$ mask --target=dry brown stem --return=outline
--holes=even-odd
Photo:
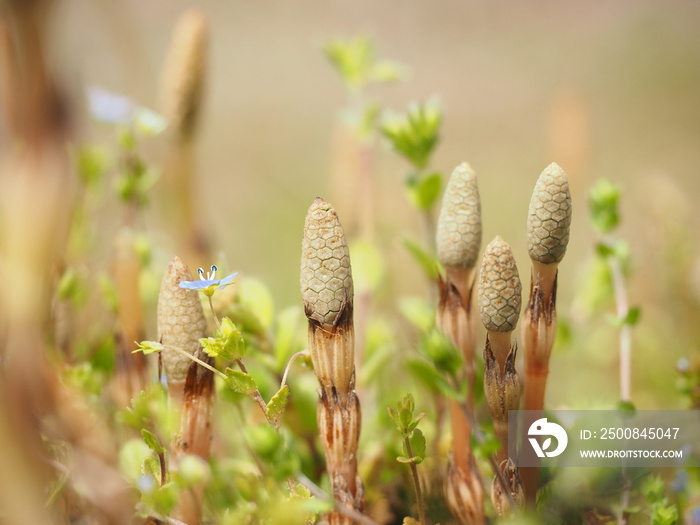
[[[491,488],[491,497],[497,516],[503,517],[513,513],[523,506],[525,499],[523,484],[519,474],[519,470],[509,458],[507,461],[503,461],[500,466],[502,477],[506,482],[507,489],[510,494],[506,494],[506,490],[498,477],[494,477]]]
[[[466,472],[460,468],[450,459],[444,485],[444,492],[449,509],[459,522],[466,525],[481,525],[486,523],[484,512],[484,492],[479,474],[473,454],[470,451],[468,468]]]
[[[196,455],[208,462],[212,437],[212,416],[214,396],[214,376],[213,372],[192,362],[188,371],[184,389],[184,398],[181,415],[180,431],[174,442],[172,450],[172,462],[175,466],[186,453]],[[173,514],[174,518],[191,525],[198,525],[202,523],[202,509],[204,484],[202,483],[183,491]],[[213,358],[202,354],[200,358],[209,364],[213,364]]]
[[[484,387],[485,395],[493,421],[494,431],[496,437],[501,443],[497,456],[499,464],[508,459],[508,410],[518,410],[520,398],[520,383],[515,367],[515,361],[517,353],[517,345],[512,344],[502,367],[491,348],[489,339],[487,339],[484,354],[485,365],[484,380]]]
[[[523,428],[527,428],[537,419],[544,408],[545,395],[549,369],[549,361],[556,333],[556,294],[557,280],[556,263],[545,265],[533,261],[533,271],[530,290],[530,298],[523,319],[521,335],[525,367],[524,410],[535,411],[523,424]],[[524,467],[520,469],[527,501],[534,504],[538,485],[539,467]],[[549,295],[545,294],[545,289],[549,291]]]

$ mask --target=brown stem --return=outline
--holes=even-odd
[[[334,511],[363,525],[379,525],[379,523],[361,513],[349,507],[345,506],[334,499],[330,498],[325,492],[308,478],[302,474],[298,474],[297,478],[302,485],[307,488],[312,495],[321,500],[334,504]]]
[[[511,350],[511,338],[512,332],[493,332],[489,331],[487,336],[489,344],[498,364],[500,373],[502,377],[505,375],[505,371],[507,358]]]
[[[449,404],[453,441],[452,448],[455,465],[466,475],[470,473],[471,439],[472,430],[468,419],[464,413],[460,404],[454,400],[450,400]],[[472,407],[467,404],[467,408],[471,411]]]
[[[509,500],[509,502],[515,506],[515,502],[509,489],[509,486],[500,468],[495,456],[491,455],[488,459],[493,471]],[[476,424],[474,420],[473,415],[465,404],[461,404],[461,409],[465,416],[467,418],[473,429],[473,434],[476,441],[482,445],[485,443],[485,437]]]
[[[542,411],[544,404],[546,386],[548,375],[548,369],[530,369],[526,371],[526,382],[527,386],[524,392],[524,410],[535,410]]]
[[[532,415],[526,418],[522,429],[526,432],[532,422],[538,418],[544,408],[545,393],[549,369],[549,361],[556,331],[556,312],[557,264],[543,264],[533,260],[533,267],[529,302],[524,314],[521,337],[525,360],[524,410],[533,411]],[[538,486],[539,466],[520,468],[527,504],[534,505]],[[532,460],[539,463],[539,458],[533,456]]]
[[[167,474],[167,472],[165,460],[165,456],[163,452],[159,452],[158,455],[159,462],[160,468],[160,483],[162,487],[166,482]]]

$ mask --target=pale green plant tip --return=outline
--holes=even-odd
[[[613,231],[619,224],[620,220],[618,208],[621,195],[621,189],[613,183],[605,179],[598,179],[589,193],[589,206],[591,214],[591,219],[594,227],[602,233],[607,234]]]
[[[478,303],[481,321],[489,332],[510,332],[514,330],[519,318],[521,303],[521,284],[515,260],[509,245],[498,235],[485,249],[479,278],[478,297]]]
[[[551,163],[541,174],[535,186],[529,208],[528,223],[528,249],[531,260],[546,264],[558,263],[562,260],[565,254],[569,239],[572,209],[571,197],[567,177],[563,169],[555,163]]]
[[[482,238],[481,207],[476,175],[470,165],[464,161],[453,172],[449,181],[444,195],[437,228],[437,246],[438,258],[445,268],[454,268],[469,269],[475,267]]]
[[[371,38],[361,35],[354,38],[346,39],[333,39],[324,44],[323,51],[328,59],[340,74],[347,88],[351,90],[361,91],[371,84],[380,84],[400,81],[405,75],[404,67],[397,62],[391,60],[377,59],[375,45]]]
[[[439,140],[439,130],[442,119],[442,107],[436,98],[423,103],[412,103],[408,108],[405,114],[397,114],[388,112],[382,125],[382,132],[390,141],[395,150],[420,170],[426,167],[433,151]]]

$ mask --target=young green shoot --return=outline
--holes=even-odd
[[[620,385],[620,402],[618,407],[623,410],[635,410],[631,399],[632,328],[638,322],[641,312],[639,308],[630,306],[626,285],[625,268],[628,262],[628,251],[626,242],[614,238],[612,234],[620,222],[618,207],[621,192],[620,188],[602,178],[593,187],[589,196],[589,204],[593,226],[604,236],[596,247],[597,254],[608,265],[616,307],[616,318],[613,323],[619,327]],[[629,511],[632,482],[623,462],[622,472],[623,476],[623,486],[618,523],[625,525],[629,522]]]
[[[387,407],[389,415],[403,439],[403,449],[404,455],[396,458],[398,462],[408,464],[411,470],[421,525],[426,525],[425,510],[417,469],[417,465],[423,461],[426,447],[426,440],[421,430],[416,427],[425,414],[421,413],[414,417],[415,404],[412,394],[407,394],[398,403],[397,408]]]

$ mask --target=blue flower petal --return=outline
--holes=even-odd
[[[202,279],[193,281],[181,281],[179,286],[182,288],[192,290],[205,290],[215,286],[217,289],[225,287],[231,284],[233,280],[239,273],[234,273],[222,279],[214,279],[206,280]],[[213,293],[212,289],[211,293]]]
[[[179,285],[180,287],[185,289],[196,290],[200,288],[199,284],[199,281],[181,281]]]
[[[219,282],[220,287],[223,287],[229,285],[238,274],[238,272],[231,274],[220,280],[220,284]]]
[[[133,119],[135,111],[135,107],[131,100],[124,96],[117,94],[96,86],[90,86],[87,91],[90,111],[92,115],[95,119],[104,123],[113,124],[129,124]]]
[[[184,281],[180,282],[180,287],[185,289],[198,290],[207,288],[213,285],[217,285],[220,281],[215,279],[213,280],[204,280],[188,281]]]

